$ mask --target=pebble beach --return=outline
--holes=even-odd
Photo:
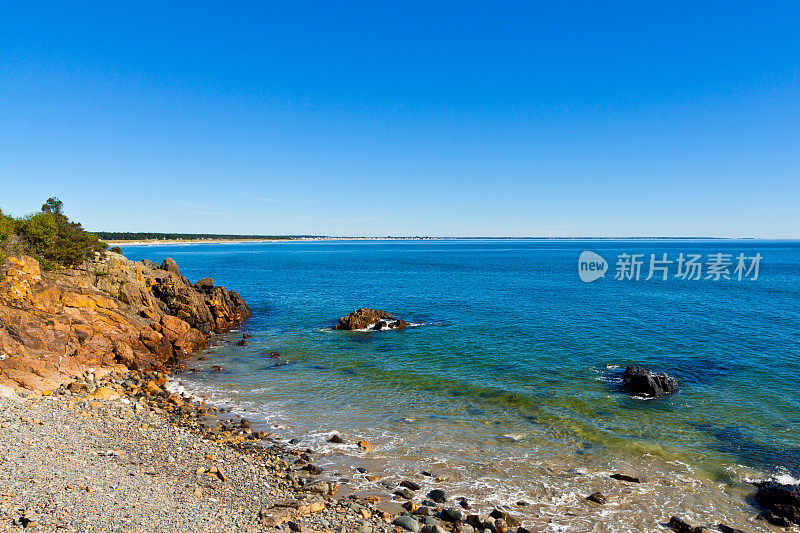
[[[0,477],[3,481],[0,520],[4,531],[34,530],[39,531],[261,531],[268,527],[278,531],[391,531],[376,502],[334,499],[338,484],[325,482],[304,491],[297,486],[297,475],[287,475],[306,464],[299,452],[282,449],[254,436],[231,438],[237,431],[222,431],[215,440],[201,435],[196,428],[181,427],[179,407],[183,407],[183,423],[197,414],[195,409],[170,403],[172,410],[124,394],[124,379],[115,379],[94,390],[74,393],[64,388],[48,396],[29,394],[26,398],[6,390],[0,402]],[[240,422],[238,431],[247,434]]]

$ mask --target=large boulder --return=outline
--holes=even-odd
[[[384,311],[366,308],[362,308],[354,311],[347,315],[340,318],[334,329],[339,330],[372,330],[395,329],[402,329],[408,326],[407,322],[401,319],[396,318]]]
[[[210,290],[214,288],[214,283],[212,278],[208,277],[201,279],[194,284],[195,288],[202,290]]]
[[[623,385],[626,390],[632,394],[641,396],[652,397],[656,397],[661,396],[675,392],[678,387],[678,381],[673,377],[663,373],[656,373],[643,367],[636,365],[627,367],[623,376]]]
[[[767,518],[777,517],[782,518],[789,522],[800,525],[800,485],[796,484],[784,484],[773,481],[768,481],[756,484],[758,489],[755,495],[756,502],[766,509],[768,514]]]
[[[165,271],[174,273],[178,275],[181,275],[179,268],[175,260],[171,258],[165,258],[159,268]]]

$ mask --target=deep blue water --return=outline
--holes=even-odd
[[[755,241],[614,241],[448,240],[440,241],[340,241],[249,244],[122,247],[130,259],[173,257],[191,282],[206,276],[242,294],[254,312],[242,330],[254,335],[248,347],[222,345],[209,351],[207,362],[196,362],[201,371],[185,378],[189,385],[218,392],[265,414],[277,412],[306,431],[339,428],[379,440],[384,435],[401,435],[406,445],[430,456],[449,446],[485,456],[534,452],[542,456],[566,450],[581,454],[650,454],[668,459],[678,458],[720,477],[728,465],[744,465],[760,471],[800,473],[800,243]],[[614,280],[614,263],[620,253],[645,253],[644,279],[651,253],[675,259],[681,253],[762,255],[758,280]],[[668,398],[644,401],[617,392],[615,382],[626,364],[637,363],[671,373],[681,381],[680,392]],[[421,325],[404,331],[350,333],[329,331],[337,318],[361,306],[382,309]],[[578,278],[577,259],[582,250],[593,250],[608,260],[611,271],[604,279],[585,284]],[[276,367],[268,352],[276,351],[291,364]],[[224,373],[203,372],[203,365],[221,364]],[[413,432],[403,430],[403,420],[416,423]],[[505,439],[525,445],[504,449]]]

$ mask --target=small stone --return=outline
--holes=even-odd
[[[408,512],[413,513],[419,508],[419,505],[411,501],[407,501],[402,504],[402,507],[408,511]]]
[[[105,387],[98,387],[92,395],[93,398],[103,400],[111,400],[118,399],[120,396],[116,392],[109,388]]]
[[[418,533],[420,529],[420,525],[419,522],[409,515],[401,515],[394,519],[393,524],[413,533]]]
[[[521,525],[520,521],[512,515],[500,509],[495,508],[489,515],[491,518],[498,519],[502,519],[510,527],[517,527]]]
[[[411,500],[414,496],[413,492],[410,491],[406,489],[399,489],[395,491],[394,490],[394,494],[398,496],[407,500]]]
[[[309,472],[312,475],[320,475],[323,473],[323,469],[317,466],[312,464],[309,464],[302,467],[302,470]]]
[[[408,480],[404,480],[399,483],[400,487],[404,487],[413,491],[418,491],[421,487],[420,485],[412,481]]]
[[[278,508],[274,508],[270,509],[262,509],[259,513],[259,524],[266,527],[276,527],[288,521],[291,516],[292,511],[288,509]]]
[[[441,511],[441,518],[448,522],[456,522],[462,520],[462,514],[461,510],[453,508],[446,508]]]
[[[447,502],[447,497],[444,491],[439,489],[434,489],[428,493],[427,497],[431,499],[433,502],[442,504]]]
[[[196,497],[202,497],[203,494],[201,489],[199,488],[195,488],[193,492]]]
[[[342,438],[337,434],[333,434],[328,440],[328,442],[336,444],[343,444],[344,442]]]

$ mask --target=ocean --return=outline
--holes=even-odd
[[[655,530],[676,511],[700,524],[724,522],[746,529],[769,531],[746,500],[752,480],[774,475],[787,480],[800,477],[800,242],[745,240],[374,240],[123,246],[127,258],[158,261],[171,256],[191,282],[207,276],[244,296],[254,314],[239,330],[214,338],[209,349],[191,356],[175,384],[250,419],[260,428],[324,454],[319,463],[360,491],[379,490],[354,468],[362,466],[390,481],[406,478],[490,505],[506,505],[533,527],[556,531],[602,531]],[[646,401],[620,391],[621,372],[633,362],[671,374],[681,382],[678,393]],[[339,317],[363,306],[385,310],[414,324],[403,331],[345,332],[331,329]],[[580,280],[578,258],[587,249],[607,261],[607,273],[590,283]],[[335,431],[348,443],[364,439],[376,445],[371,452],[326,442]],[[682,279],[690,256],[699,256],[700,279]],[[613,471],[642,477],[642,484],[628,484],[608,478]],[[610,498],[601,509],[584,498],[598,489]],[[234,345],[244,332],[252,336],[245,347]],[[418,473],[432,471],[441,481]]]

